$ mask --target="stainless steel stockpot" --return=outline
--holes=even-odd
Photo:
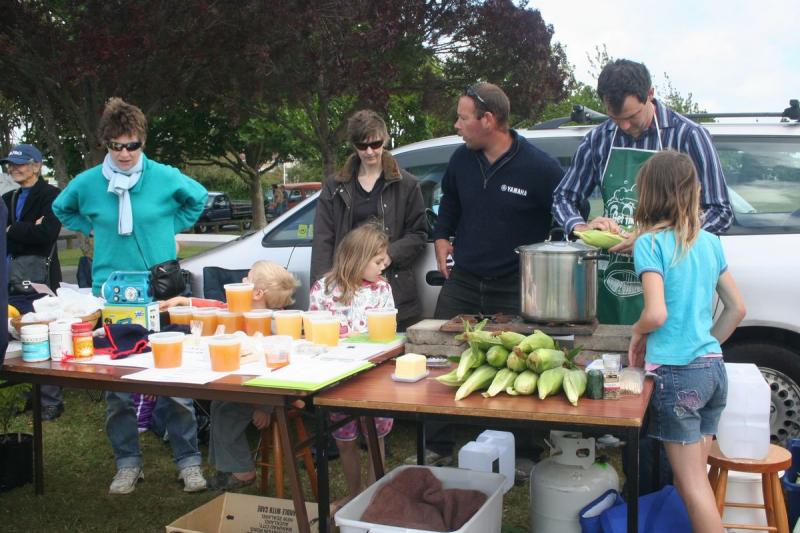
[[[596,316],[597,284],[597,262],[599,250],[581,242],[559,241],[548,240],[544,242],[518,247],[520,267],[521,314],[526,320],[548,322],[591,322]]]

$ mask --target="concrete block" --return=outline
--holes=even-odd
[[[408,353],[416,353],[428,356],[459,356],[467,346],[466,344],[456,346],[455,345],[417,344],[407,343],[405,345],[405,351]]]
[[[448,345],[457,346],[463,343],[454,339],[456,334],[452,333],[446,333],[439,331],[440,327],[448,321],[443,320],[425,319],[407,328],[406,333],[408,342],[413,344],[430,345]]]

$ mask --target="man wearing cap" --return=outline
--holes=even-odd
[[[12,258],[24,255],[34,255],[51,258],[49,273],[49,287],[55,291],[62,279],[61,270],[56,248],[56,244],[62,223],[54,216],[51,205],[61,191],[41,178],[42,154],[33,144],[20,144],[13,147],[7,156],[0,161],[19,188],[5,193],[2,197],[8,211],[6,232],[7,246],[7,257]],[[60,416],[63,411],[62,394],[61,388],[56,386],[42,386],[42,416],[44,420],[51,420]]]

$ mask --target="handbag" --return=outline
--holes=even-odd
[[[149,268],[150,278],[150,283],[155,300],[166,300],[175,296],[181,295],[186,289],[186,281],[179,263],[178,259],[172,259],[157,264]],[[137,240],[134,235],[134,240],[146,266],[147,262]]]
[[[684,502],[673,485],[667,485],[658,491],[639,497],[638,504],[638,530],[650,533],[669,533],[679,531],[692,531],[691,523]],[[579,514],[582,530],[587,533],[625,533],[627,529],[627,505],[617,493],[615,499],[613,494],[606,493],[582,509]],[[598,516],[591,509],[598,505],[605,509],[599,514],[599,525],[597,520]]]
[[[50,285],[50,270],[51,258],[55,250],[57,242],[51,248],[50,253],[47,257],[31,254],[12,257],[8,266],[8,284],[9,294],[16,295],[34,294],[36,292],[31,284],[36,283]],[[11,207],[11,223],[13,224],[17,222],[15,213],[18,190],[15,190],[12,196]]]

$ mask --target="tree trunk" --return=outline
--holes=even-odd
[[[264,205],[264,199],[260,176],[260,175],[257,170],[249,175],[249,187],[252,206],[252,229],[257,230],[266,226],[266,215]]]

